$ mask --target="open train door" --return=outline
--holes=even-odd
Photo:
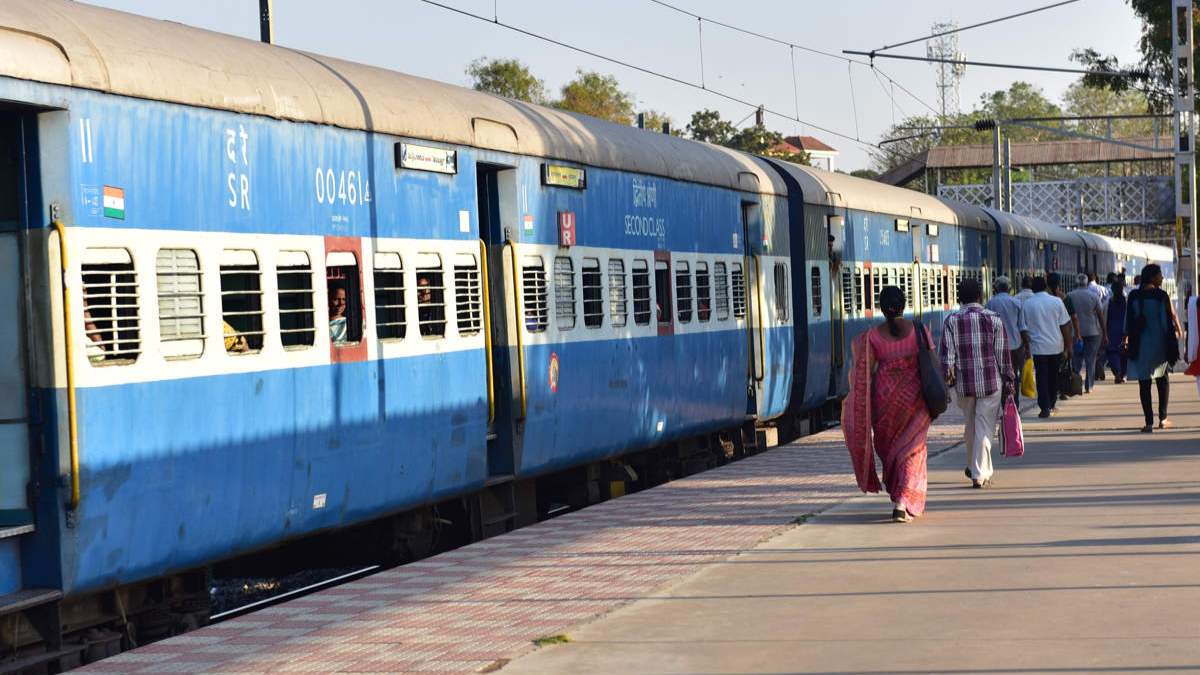
[[[15,532],[14,528],[27,529],[33,522],[29,499],[30,473],[28,347],[26,341],[28,320],[23,235],[30,219],[29,152],[36,123],[34,116],[12,111],[0,111],[0,393],[0,475],[0,543]],[[0,570],[0,595],[13,589],[6,589],[6,573]],[[0,560],[0,567],[11,567],[15,560]]]
[[[479,162],[476,166],[477,200],[483,279],[488,401],[487,450],[487,489],[480,495],[476,511],[472,514],[474,535],[478,538],[493,536],[537,521],[534,482],[517,480],[526,414],[525,349],[522,338],[522,267],[518,243],[517,208],[518,175],[515,166]],[[544,297],[533,302],[545,302]]]

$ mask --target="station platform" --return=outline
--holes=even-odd
[[[1200,407],[1194,381],[1180,377],[1172,382],[1174,429],[1143,436],[1136,384],[1100,383],[1093,395],[1064,402],[1060,416],[1044,421],[1026,415],[1027,456],[997,460],[996,487],[973,491],[962,474],[961,419],[954,407],[930,431],[930,494],[927,515],[908,525],[892,524],[887,498],[858,493],[839,429],[829,430],[740,461],[116,656],[77,671],[94,673],[265,672],[1006,672],[1200,669]]]

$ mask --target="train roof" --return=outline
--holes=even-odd
[[[383,69],[66,0],[6,0],[0,3],[0,28],[0,74],[16,78],[90,89],[120,95],[422,139],[624,170],[723,187],[786,195],[782,181],[758,158],[721,147],[611,123],[593,117],[547,108]]]
[[[1066,244],[1074,246],[1083,246],[1083,241],[1077,232],[1069,230],[1060,226],[1030,217],[998,210],[988,207],[980,207],[994,219],[1001,231],[1002,235],[1022,237]]]
[[[858,210],[905,218],[915,218],[947,224],[958,224],[957,215],[944,202],[930,195],[913,190],[887,185],[876,181],[859,178],[843,173],[825,171],[817,168],[779,161],[775,163],[783,168],[799,183],[805,203]]]
[[[960,227],[965,227],[987,231],[994,231],[996,225],[987,212],[979,206],[951,200],[941,200],[947,207],[955,213]]]

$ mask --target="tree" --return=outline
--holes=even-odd
[[[756,155],[775,158],[801,164],[808,164],[809,157],[802,149],[798,154],[782,147],[784,139],[781,133],[769,130],[764,126],[755,124],[735,132],[724,145],[745,152]]]
[[[691,139],[721,145],[727,144],[736,131],[733,124],[723,119],[718,111],[706,109],[692,113],[691,120],[687,126],[687,133]]]
[[[1119,92],[1131,89],[1140,89],[1148,99],[1153,110],[1164,111],[1171,109],[1172,86],[1171,27],[1171,3],[1161,0],[1128,0],[1132,9],[1142,21],[1142,32],[1139,42],[1141,57],[1136,69],[1142,72],[1126,77],[1091,75],[1085,76],[1085,83],[1095,88],[1107,88]],[[1073,52],[1072,59],[1095,71],[1115,71],[1124,69],[1115,56],[1103,56],[1093,48],[1080,48]],[[1200,73],[1200,59],[1194,59],[1194,63]],[[1196,12],[1194,18],[1200,21],[1200,12]],[[1199,23],[1191,26],[1194,34]]]
[[[471,78],[472,86],[475,90],[537,104],[546,102],[544,82],[533,75],[527,66],[516,59],[492,59],[481,57],[468,64],[466,74]]]
[[[1007,119],[1029,117],[1054,117],[1063,115],[1061,109],[1046,97],[1040,88],[1024,81],[1016,81],[1006,90],[998,90],[981,96],[980,101],[973,114],[974,118]],[[1004,131],[1013,142],[1032,142],[1050,140],[1061,137],[1051,132],[1012,126]]]
[[[874,170],[868,169],[858,169],[850,172],[850,175],[855,177],[873,180],[877,179],[880,174]]]
[[[621,90],[615,77],[611,75],[603,75],[594,71],[585,71],[581,69],[576,71],[576,78],[561,88],[561,99],[552,103],[555,107],[596,117],[629,126],[634,120],[634,100],[631,94]]]
[[[1124,114],[1128,115],[1145,114],[1149,111],[1149,101],[1142,92],[1130,88],[1118,92],[1110,88],[1100,88],[1088,85],[1081,79],[1069,87],[1063,97],[1065,115],[1073,116],[1091,116]],[[1152,135],[1153,131],[1152,121],[1147,119],[1112,120],[1112,132],[1114,136],[1127,138]],[[1103,120],[1091,120],[1077,123],[1075,129],[1082,132],[1097,135],[1105,135],[1108,130],[1108,123]]]

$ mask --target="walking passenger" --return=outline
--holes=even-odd
[[[1108,366],[1113,373],[1115,385],[1125,382],[1127,363],[1127,356],[1124,349],[1125,343],[1125,325],[1127,301],[1123,276],[1115,275],[1111,287],[1111,296],[1106,313],[1107,344],[1106,353]]]
[[[1088,288],[1097,294],[1100,301],[1101,311],[1107,318],[1107,309],[1112,297],[1111,287],[1116,273],[1108,272],[1104,284],[1098,284],[1098,276],[1094,273],[1089,273],[1088,277],[1090,281]],[[1095,381],[1106,381],[1105,366],[1107,359],[1105,346],[1107,342],[1107,333],[1106,326],[1102,323],[1101,330],[1105,338],[1102,342],[1102,346],[1097,352],[1095,363]]]
[[[926,438],[931,421],[922,393],[917,357],[919,347],[916,326],[902,316],[906,303],[904,293],[897,286],[885,286],[880,292],[878,305],[887,320],[858,336],[853,343],[849,393],[842,407],[842,429],[854,465],[858,486],[865,492],[878,492],[881,485],[875,469],[875,453],[881,458],[886,489],[893,503],[892,519],[896,522],[907,522],[924,512],[927,487],[927,457]],[[928,329],[922,329],[927,346],[933,343]]]
[[[1079,374],[1081,367],[1084,371],[1084,392],[1089,394],[1095,381],[1096,359],[1101,346],[1106,340],[1104,333],[1105,323],[1099,295],[1089,288],[1087,275],[1079,274],[1076,279],[1080,286],[1068,294],[1068,299],[1075,310],[1075,318],[1083,348],[1082,352],[1073,353],[1072,370]]]
[[[1030,349],[1034,364],[1040,418],[1049,418],[1053,412],[1057,399],[1057,375],[1064,358],[1064,346],[1071,343],[1071,321],[1064,304],[1058,297],[1049,293],[1046,280],[1040,276],[1033,280],[1033,296],[1025,302],[1023,307],[1030,338]]]
[[[1160,267],[1154,263],[1144,266],[1141,276],[1142,285],[1130,294],[1127,301],[1126,320],[1126,349],[1129,357],[1128,377],[1137,380],[1145,422],[1142,433],[1153,432],[1153,417],[1151,385],[1153,379],[1159,396],[1158,416],[1160,429],[1172,426],[1167,417],[1169,390],[1169,374],[1171,366],[1178,360],[1180,327],[1169,296],[1161,289],[1163,275]]]
[[[965,416],[964,440],[968,454],[967,476],[977,489],[990,484],[993,472],[991,454],[992,436],[995,431],[1005,390],[1010,389],[1014,380],[1008,339],[1004,320],[996,313],[981,306],[982,290],[978,281],[967,279],[959,283],[958,298],[961,309],[947,318],[944,323],[940,353],[947,383],[955,388],[959,405]]]
[[[1029,275],[1024,275],[1021,280],[1021,290],[1015,296],[1017,300],[1023,303],[1030,298],[1033,294],[1032,286],[1033,282],[1033,277]]]
[[[999,276],[994,283],[995,295],[985,304],[987,309],[997,314],[1003,322],[1008,341],[1008,347],[1014,373],[1019,377],[1028,356],[1029,335],[1022,302],[1010,294],[1011,283],[1007,276]],[[1019,405],[1020,387],[1013,387],[1014,401]]]

